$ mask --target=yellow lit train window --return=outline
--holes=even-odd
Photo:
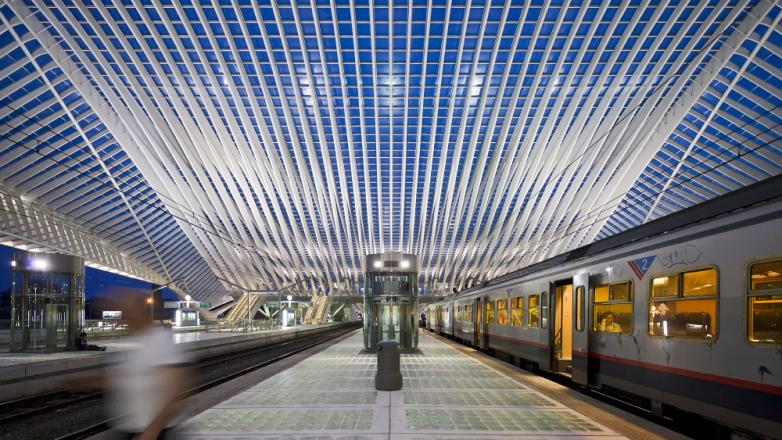
[[[504,326],[508,324],[508,319],[507,300],[501,299],[497,301],[497,324]]]
[[[610,285],[610,301],[632,301],[631,284],[628,280],[628,282],[615,283]]]
[[[652,279],[652,298],[649,305],[649,334],[656,336],[689,338],[698,339],[713,339],[716,335],[718,279],[717,269],[708,269],[682,273],[670,276]]]
[[[521,327],[523,324],[523,315],[524,301],[524,297],[517,297],[511,299],[511,325]]]
[[[782,260],[778,260],[776,261],[766,262],[755,264],[751,266],[751,290],[782,290]]]
[[[527,321],[527,326],[531,328],[536,328],[540,327],[540,308],[539,295],[530,295],[528,300]]]
[[[585,296],[584,291],[585,291],[584,286],[578,286],[576,289],[576,293],[575,297],[576,301],[576,330],[580,332],[584,330],[584,303],[585,305],[584,296]]]
[[[651,297],[659,297],[678,296],[678,275],[673,275],[664,277],[654,278],[652,281]]]
[[[599,285],[595,287],[594,294],[594,299],[595,303],[604,302],[609,301],[609,287],[608,283],[603,285]]]
[[[486,313],[486,323],[488,324],[492,324],[495,322],[494,301],[488,301],[485,303]]]
[[[717,275],[716,270],[712,269],[683,273],[683,296],[699,296],[712,295],[716,293],[717,279]]]
[[[600,285],[595,287],[594,305],[593,312],[593,331],[600,332],[628,334],[632,333],[633,323],[632,283],[626,281],[617,283]]]
[[[782,343],[782,260],[753,264],[750,268],[750,291],[748,295],[748,338],[750,342],[776,344]]]

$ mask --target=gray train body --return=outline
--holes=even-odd
[[[577,250],[426,306],[427,328],[478,348],[505,353],[518,362],[535,364],[540,370],[570,375],[574,382],[593,388],[609,387],[649,399],[652,409],[661,410],[666,404],[737,428],[772,437],[782,436],[782,341],[751,341],[748,334],[750,269],[759,262],[782,260],[782,199],[776,197],[736,210],[741,204],[741,195],[713,202],[711,206],[683,211],[666,226],[665,221],[634,239],[617,238],[614,244],[597,242],[591,250]],[[659,319],[664,303],[650,297],[650,291],[667,276],[691,274],[716,277],[715,313],[683,311],[667,320]],[[601,321],[594,307],[606,308],[606,304],[595,305],[596,286],[630,281],[632,314],[610,313],[623,334],[595,330],[607,322]],[[511,325],[513,300],[523,296],[522,325]],[[529,296],[540,295],[537,321],[529,322]],[[505,325],[500,325],[497,304],[505,300]],[[486,303],[493,305],[494,323],[486,323]],[[764,198],[750,191],[746,193],[747,203]],[[570,338],[570,360],[562,357]],[[683,328],[675,328],[677,319],[685,319]],[[714,304],[707,300],[683,305]],[[782,325],[777,309],[774,323]],[[782,300],[782,290],[771,291]],[[570,300],[564,299],[570,285]],[[577,299],[583,291],[582,303]]]

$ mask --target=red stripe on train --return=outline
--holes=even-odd
[[[724,384],[773,394],[782,395],[782,387],[758,383],[734,378],[704,373],[678,368],[666,366],[635,360],[623,358],[597,353],[590,353],[573,350],[572,353],[575,356],[584,357],[589,356],[593,358],[611,361],[625,365],[633,366],[658,371]],[[500,335],[490,334],[490,337],[503,339],[523,344],[535,346],[541,348],[548,348],[548,345],[538,343]]]
[[[704,373],[673,367],[656,364],[597,353],[589,353],[590,357],[598,359],[606,360],[626,365],[632,366],[684,376],[702,380],[714,382],[775,394],[782,395],[782,387],[764,384],[728,377]],[[586,353],[578,352],[578,356],[586,356]]]

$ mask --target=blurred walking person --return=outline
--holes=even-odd
[[[133,348],[120,353],[118,362],[109,373],[107,380],[108,409],[116,419],[112,427],[112,437],[145,440],[163,438],[171,428],[176,411],[178,398],[185,391],[185,376],[183,365],[187,360],[181,350],[174,342],[172,332],[160,325],[154,325],[145,302],[146,293],[136,291],[120,292],[123,304],[122,312],[133,335]]]

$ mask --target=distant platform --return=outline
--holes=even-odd
[[[106,351],[68,351],[49,353],[10,353],[6,349],[0,353],[0,401],[6,401],[51,391],[60,387],[66,375],[79,373],[92,368],[100,368],[115,361],[117,353],[138,347],[141,343],[137,338],[129,336],[103,340],[90,339],[88,343],[107,347]],[[340,322],[316,325],[304,325],[283,329],[252,332],[192,332],[171,334],[176,344],[182,344],[189,357],[194,360],[215,356],[251,347],[307,335],[308,333],[340,324]]]
[[[366,439],[447,439],[572,438],[576,437],[621,439],[626,438],[605,424],[590,418],[516,379],[464,353],[454,346],[426,333],[420,335],[421,354],[402,354],[403,390],[392,392],[375,391],[374,386],[376,355],[362,353],[362,333],[358,333],[186,421],[173,433],[176,438],[203,438]],[[661,434],[651,433],[645,438],[675,437],[674,433],[666,432]]]

